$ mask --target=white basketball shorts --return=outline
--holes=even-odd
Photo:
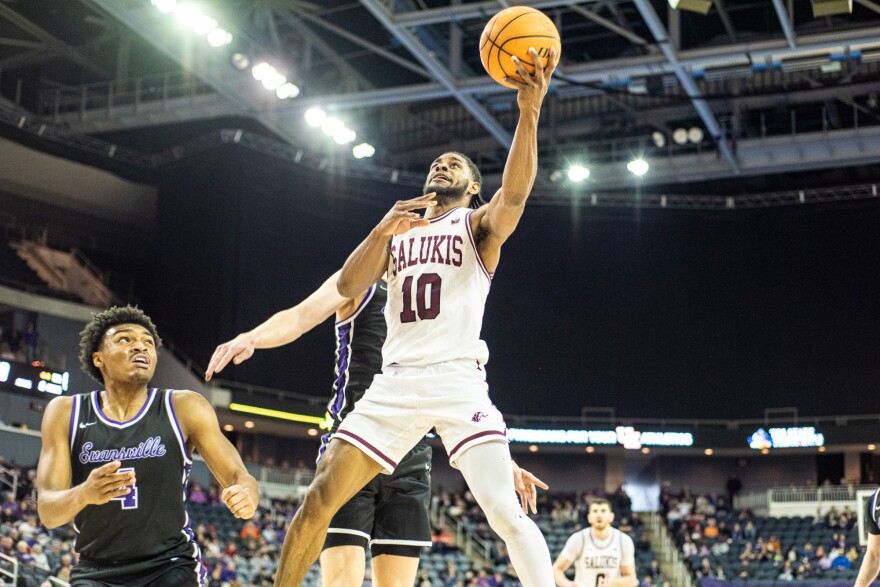
[[[506,442],[506,426],[502,415],[489,399],[484,366],[475,360],[463,359],[418,367],[389,366],[375,377],[370,387],[356,404],[354,410],[345,417],[334,437],[351,443],[382,465],[384,473],[390,473],[413,446],[433,428],[441,438],[452,466],[457,468],[457,458],[468,448],[477,444],[494,441]]]

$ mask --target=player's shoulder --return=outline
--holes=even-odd
[[[210,406],[206,397],[195,391],[183,389],[175,389],[171,390],[163,390],[163,393],[170,394],[172,403],[176,412],[179,406],[184,409],[189,408],[198,409],[199,406]],[[178,413],[177,416],[182,415]]]
[[[44,411],[42,429],[44,433],[50,430],[67,431],[70,425],[70,420],[72,416],[74,401],[74,396],[61,396],[52,399],[47,405]]]

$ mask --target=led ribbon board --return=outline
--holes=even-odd
[[[815,427],[792,427],[788,428],[760,428],[747,438],[750,448],[757,450],[776,448],[820,447],[825,445],[824,433],[817,433]]]
[[[675,446],[688,447],[694,444],[693,434],[689,432],[664,432],[648,431],[644,432],[636,430],[632,427],[625,427],[621,426],[613,430],[573,430],[509,428],[507,432],[508,441],[535,444],[615,445],[619,444],[628,449],[639,449],[643,446]]]

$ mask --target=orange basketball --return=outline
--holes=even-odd
[[[537,51],[543,65],[547,65],[551,48],[555,48],[558,55],[561,49],[560,36],[554,23],[543,13],[533,8],[522,6],[515,6],[500,11],[488,22],[482,33],[480,43],[480,53],[483,66],[491,77],[499,83],[508,87],[516,87],[503,81],[504,77],[520,78],[510,56],[517,56],[530,74],[534,72],[533,58],[528,51],[531,46]]]

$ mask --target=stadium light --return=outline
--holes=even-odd
[[[330,136],[334,136],[337,132],[345,128],[344,123],[340,120],[336,118],[332,117],[328,117],[324,119],[321,125],[321,129],[323,133]]]
[[[286,77],[273,69],[261,80],[262,85],[269,90],[276,90],[287,82]]]
[[[199,18],[203,16],[199,9],[195,6],[191,4],[179,4],[174,10],[176,17],[180,23],[186,26],[193,26]]]
[[[654,131],[651,136],[652,140],[656,147],[663,148],[666,144],[666,138],[665,134],[659,131]]]
[[[692,143],[697,144],[701,143],[704,137],[704,132],[700,127],[691,127],[688,131],[688,140]]]
[[[307,124],[312,127],[317,127],[322,126],[327,117],[326,112],[320,108],[316,107],[312,107],[304,113],[304,118]]]
[[[217,21],[210,17],[204,14],[199,13],[195,15],[191,25],[193,32],[199,35],[206,35],[211,31],[217,27]]]
[[[673,131],[672,137],[674,142],[679,145],[683,145],[687,143],[688,139],[688,133],[686,129],[682,128],[678,128]]]
[[[260,62],[252,67],[252,75],[256,80],[261,81],[275,69],[272,66],[265,62]]]
[[[590,176],[590,171],[589,169],[579,165],[572,165],[568,170],[567,175],[570,181],[578,183],[583,181]]]
[[[281,86],[276,89],[276,95],[279,99],[283,99],[294,98],[298,96],[300,92],[299,86],[289,82]]]
[[[375,148],[368,143],[360,143],[352,148],[352,153],[355,158],[359,159],[372,157],[375,153]]]
[[[230,59],[233,66],[238,70],[244,70],[248,68],[250,64],[250,58],[245,53],[237,52],[233,53]],[[209,43],[210,41],[210,33],[209,35]]]
[[[348,144],[352,142],[356,139],[356,135],[355,131],[346,128],[342,128],[337,132],[333,134],[333,138],[336,143],[342,145]]]
[[[638,158],[631,161],[627,164],[627,168],[630,172],[639,177],[644,176],[648,172],[649,168],[648,162],[640,158]]]
[[[232,42],[233,38],[232,34],[221,28],[215,27],[207,33],[207,42],[213,47],[220,47],[228,44]],[[244,67],[240,67],[239,70],[248,66],[245,64]],[[235,55],[241,55],[240,53]]]
[[[165,13],[169,13],[174,11],[177,4],[176,0],[151,0],[151,4],[157,8],[160,12]]]

